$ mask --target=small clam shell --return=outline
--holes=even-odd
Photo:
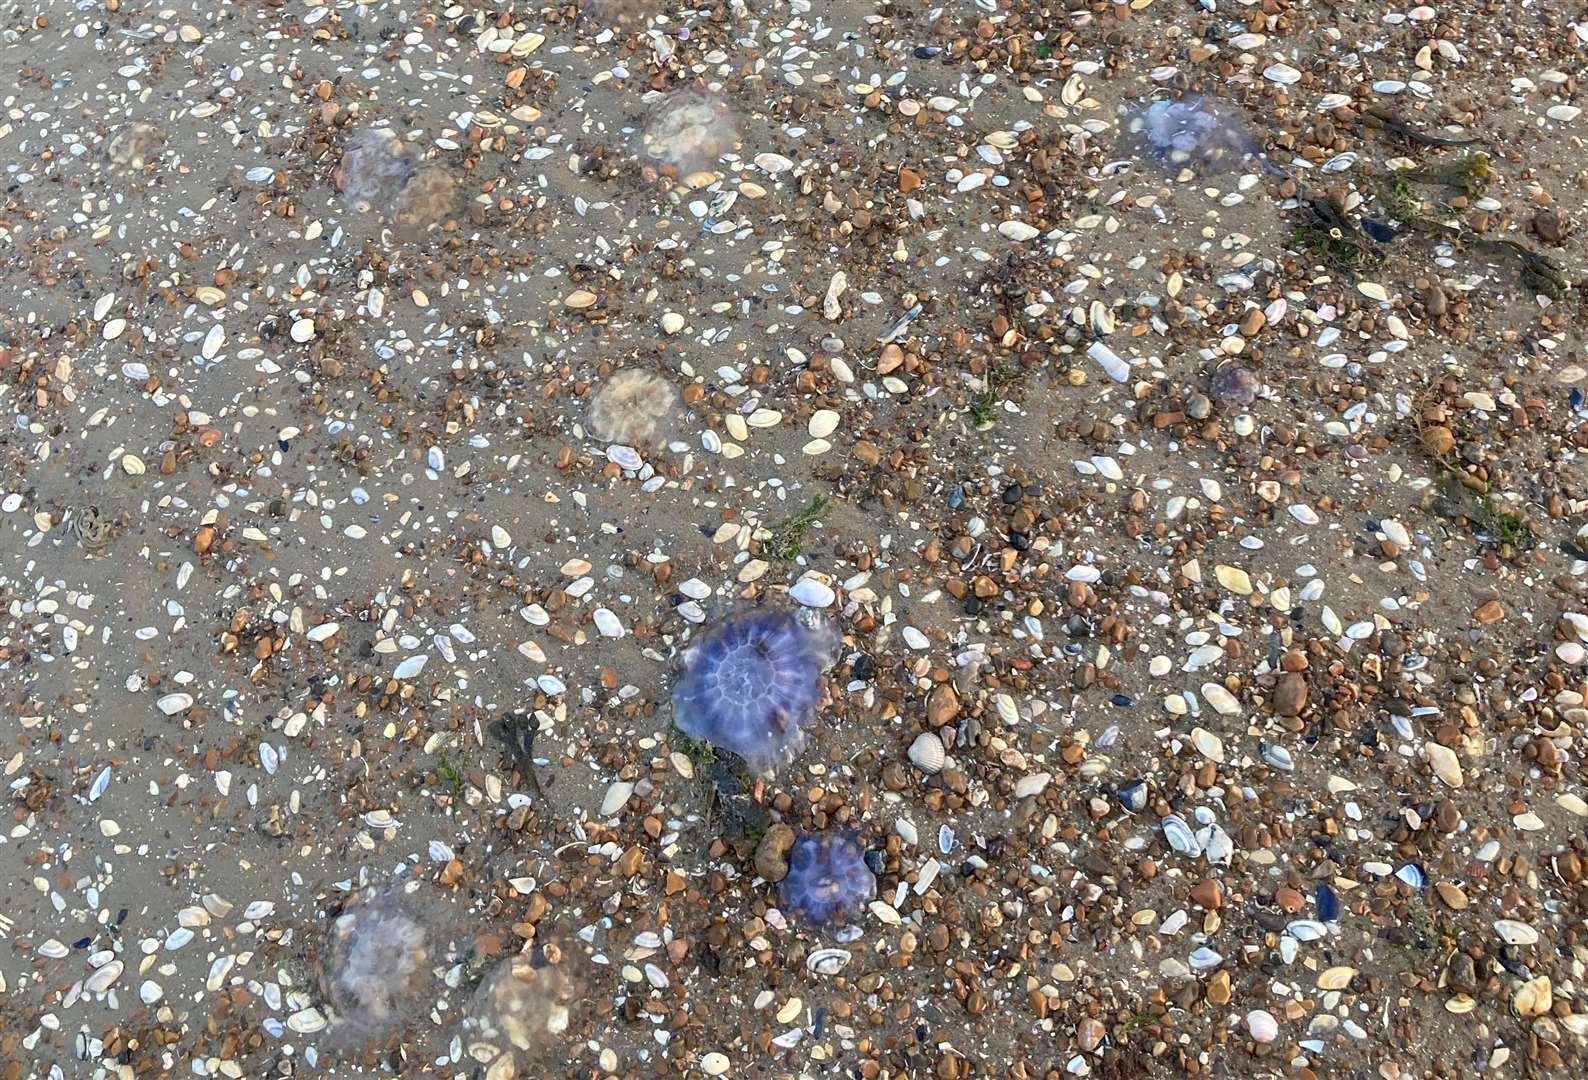
[[[1178,852],[1194,857],[1202,855],[1202,849],[1189,825],[1180,816],[1172,814],[1162,819],[1161,824],[1166,840],[1172,848]]]
[[[822,975],[836,975],[846,967],[852,958],[852,954],[846,950],[835,948],[824,948],[812,952],[807,959],[807,967],[811,972]]]
[[[1516,920],[1506,919],[1495,920],[1494,928],[1500,937],[1508,944],[1515,946],[1528,946],[1536,944],[1539,940],[1539,934],[1534,928],[1527,924]]]
[[[1290,922],[1286,927],[1286,933],[1300,941],[1307,942],[1318,940],[1326,936],[1328,931],[1326,925],[1320,921],[1302,919]]]

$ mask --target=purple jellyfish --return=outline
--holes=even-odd
[[[756,772],[764,772],[800,753],[822,691],[822,674],[831,662],[835,635],[822,623],[803,612],[753,612],[733,617],[683,652],[683,672],[673,691],[675,723],[684,734],[737,754]]]
[[[1261,155],[1261,145],[1226,106],[1194,94],[1189,94],[1178,99],[1155,101],[1131,113],[1126,126],[1144,155],[1166,168],[1189,168],[1206,173],[1217,172],[1237,165],[1248,158]]]
[[[845,920],[876,896],[876,878],[867,865],[860,845],[846,836],[813,836],[806,833],[796,840],[789,857],[789,872],[779,884],[780,901],[785,908],[812,923],[824,926]]]

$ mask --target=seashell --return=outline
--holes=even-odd
[[[1198,839],[1205,851],[1209,864],[1229,864],[1233,855],[1233,843],[1227,832],[1217,825],[1212,825],[1198,835]]]
[[[1319,940],[1327,936],[1328,931],[1325,924],[1316,920],[1301,919],[1290,922],[1286,927],[1286,933],[1299,941],[1308,942]]]
[[[311,1034],[324,1029],[327,1025],[326,1017],[315,1008],[309,1007],[295,1013],[288,1018],[287,1025],[292,1031],[301,1034]]]
[[[1108,376],[1116,382],[1123,384],[1128,380],[1130,372],[1129,366],[1116,352],[1100,342],[1093,342],[1086,354],[1100,365]]]
[[[1459,760],[1455,752],[1439,743],[1431,742],[1425,744],[1425,755],[1435,774],[1447,785],[1454,788],[1462,787],[1464,779]]]
[[[1215,734],[1197,726],[1192,732],[1192,742],[1198,752],[1208,759],[1221,764],[1225,761],[1224,747],[1221,739]]]
[[[835,948],[824,948],[812,952],[807,958],[807,969],[818,975],[836,975],[846,967],[852,958],[852,954],[846,950]]]
[[[1513,1006],[1519,1015],[1526,1017],[1542,1016],[1550,1012],[1553,1004],[1551,979],[1546,975],[1540,975],[1523,983],[1517,990],[1513,998]]]
[[[1274,1042],[1278,1034],[1278,1024],[1274,1016],[1265,1010],[1253,1010],[1247,1014],[1246,1020],[1247,1028],[1256,1042],[1265,1044]]]
[[[908,750],[908,759],[924,772],[934,774],[942,770],[945,760],[945,749],[941,738],[934,733],[928,732],[920,735],[914,740]]]
[[[1342,990],[1346,988],[1357,973],[1356,969],[1345,966],[1330,967],[1319,975],[1317,984],[1320,989],[1327,990]]]
[[[1501,919],[1495,921],[1493,925],[1496,932],[1507,944],[1515,946],[1530,946],[1536,944],[1539,940],[1539,934],[1535,929],[1526,923],[1509,919]]]
[[[1189,825],[1180,816],[1172,814],[1163,818],[1160,824],[1167,842],[1175,851],[1193,857],[1202,855],[1202,849]]]
[[[1270,744],[1261,744],[1261,757],[1266,763],[1275,768],[1285,772],[1293,771],[1295,767],[1293,758],[1289,751],[1281,746]]]
[[[1201,688],[1204,697],[1215,710],[1222,715],[1239,715],[1241,711],[1239,703],[1235,697],[1222,686],[1216,683],[1209,682],[1203,684]]]
[[[93,993],[102,993],[110,989],[121,976],[124,969],[122,961],[118,960],[112,960],[93,971],[84,981],[84,988]]]
[[[1195,971],[1205,971],[1214,969],[1222,963],[1224,958],[1221,954],[1210,948],[1203,946],[1194,951],[1188,959],[1191,968]]]
[[[836,600],[836,593],[831,587],[818,578],[808,575],[799,580],[790,590],[789,596],[802,605],[814,608],[824,608],[829,606]]]
[[[1137,780],[1123,785],[1117,790],[1117,796],[1121,804],[1129,811],[1135,813],[1145,809],[1147,802],[1147,787],[1145,782]]]
[[[1428,881],[1426,873],[1418,864],[1408,863],[1395,872],[1395,877],[1412,887],[1418,889],[1423,889],[1427,887]]]
[[[1226,565],[1216,565],[1215,570],[1215,575],[1220,585],[1232,592],[1241,595],[1250,595],[1253,591],[1253,587],[1247,572],[1237,567]]]

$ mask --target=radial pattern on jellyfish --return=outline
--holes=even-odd
[[[803,749],[808,728],[822,693],[823,673],[831,661],[834,635],[826,624],[804,612],[753,612],[733,617],[683,653],[684,670],[673,691],[675,723],[686,735],[739,754],[752,769],[762,772],[792,758]]]
[[[660,376],[637,368],[625,368],[615,372],[590,394],[587,412],[587,427],[596,438],[638,447],[652,447],[666,440],[679,396],[672,384]]]
[[[409,913],[399,893],[363,894],[348,904],[330,927],[329,956],[323,974],[323,989],[337,1021],[365,1034],[376,1035],[396,1025],[419,1000],[418,992],[426,975],[429,953],[428,934],[424,926]]]
[[[1176,99],[1154,101],[1130,114],[1126,127],[1143,155],[1167,168],[1189,168],[1200,172],[1211,173],[1234,167],[1244,160],[1261,152],[1261,145],[1230,109],[1212,100],[1193,94]]]
[[[782,905],[798,916],[818,925],[828,925],[845,920],[876,896],[876,878],[866,863],[862,848],[854,840],[842,835],[817,836],[806,834],[796,839],[788,860],[789,871],[778,887]]]

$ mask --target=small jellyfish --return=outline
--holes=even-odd
[[[845,920],[876,896],[876,878],[866,863],[863,850],[853,839],[840,835],[815,836],[807,834],[797,838],[788,859],[788,873],[779,884],[780,903],[790,911],[817,925],[826,926]]]
[[[614,373],[591,393],[587,413],[587,426],[591,434],[600,440],[638,447],[653,447],[665,441],[669,421],[677,405],[678,393],[670,382],[658,375],[638,369],[626,368]]]
[[[385,128],[372,128],[361,131],[350,141],[336,175],[336,181],[345,199],[361,212],[372,207],[391,206],[418,170],[418,150],[404,142],[396,132]]]
[[[450,172],[440,166],[430,165],[419,169],[403,189],[396,205],[396,220],[402,224],[424,226],[441,222],[452,214],[458,202],[458,190],[456,182]]]
[[[428,974],[429,945],[427,929],[410,913],[403,893],[365,893],[352,899],[331,925],[327,961],[322,973],[322,988],[336,1022],[346,1032],[361,1037],[376,1037],[396,1027],[421,1001],[420,989]]]
[[[1154,101],[1130,114],[1126,127],[1141,153],[1164,167],[1176,169],[1189,168],[1202,173],[1213,173],[1234,167],[1246,159],[1261,153],[1261,145],[1229,109],[1209,99],[1193,94],[1176,99]]]
[[[765,772],[802,751],[823,686],[823,673],[830,664],[836,636],[826,624],[803,609],[799,612],[750,612],[730,619],[683,652],[683,672],[672,692],[676,725],[688,736],[737,753],[754,772]]]
[[[1260,380],[1251,369],[1234,362],[1227,362],[1220,365],[1212,376],[1209,393],[1214,400],[1233,405],[1249,405],[1256,399],[1260,386]]]
[[[112,172],[125,175],[142,172],[149,162],[166,142],[166,134],[152,123],[136,122],[119,129],[107,142],[105,149],[107,167]]]
[[[720,157],[739,144],[738,123],[729,105],[719,97],[693,91],[685,91],[666,97],[654,108],[641,133],[640,149],[643,156],[662,166],[671,168],[693,186],[704,186],[688,179],[693,176],[709,182],[703,175],[713,168]]]
[[[521,954],[504,959],[482,981],[472,997],[464,1025],[470,1040],[470,1055],[483,1062],[490,1062],[485,1076],[517,1077],[516,1069],[533,1057],[554,1052],[560,1038],[568,1031],[571,1021],[571,1007],[575,999],[574,985],[560,966],[547,963],[544,958]]]
[[[602,29],[611,27],[626,30],[642,29],[652,20],[663,13],[665,6],[663,0],[583,0],[579,6],[581,18],[590,20]]]

